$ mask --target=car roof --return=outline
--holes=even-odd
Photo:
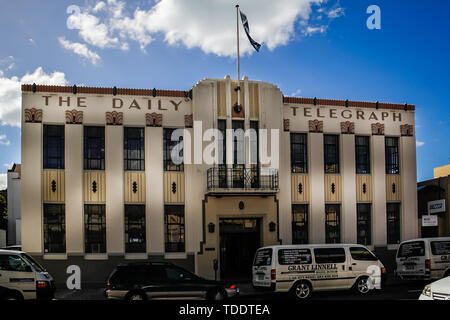
[[[365,249],[365,246],[360,244],[307,244],[303,245],[280,245],[268,246],[257,249],[270,249],[268,248],[277,249],[298,248],[322,248],[351,247],[364,247]]]
[[[16,250],[2,249],[0,249],[0,254],[9,254],[13,253],[14,254],[21,254],[26,252]]]
[[[407,240],[403,241],[402,243],[412,242],[417,241],[450,241],[450,237],[436,237],[434,238],[419,238]]]
[[[173,264],[169,262],[159,261],[144,261],[140,262],[134,262],[122,263],[117,266],[122,268],[125,267],[150,266],[164,266],[173,265]]]

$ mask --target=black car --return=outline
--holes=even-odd
[[[110,299],[138,300],[157,299],[183,299],[199,298],[211,300],[223,300],[229,298],[238,294],[239,290],[235,285],[227,285],[222,282],[204,279],[182,268],[170,263],[160,262],[142,262],[140,263],[130,263],[117,266],[108,278],[105,292],[105,296]]]

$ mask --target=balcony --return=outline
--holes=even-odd
[[[279,192],[279,185],[278,170],[274,169],[260,168],[228,168],[217,167],[208,169],[207,174],[207,189],[209,194],[234,194],[238,193],[267,194],[273,194]]]

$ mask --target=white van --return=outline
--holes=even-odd
[[[55,289],[54,280],[43,267],[38,264],[32,257],[25,253],[20,251],[0,250],[0,300],[17,300],[40,299],[52,299],[54,295]]]
[[[403,279],[424,279],[422,280],[439,279],[445,277],[450,276],[450,237],[445,238],[429,238],[415,239],[402,242],[397,250],[396,261],[396,269],[395,273],[398,278]]]
[[[371,289],[380,288],[386,274],[384,266],[374,254],[364,246],[348,244],[329,244],[325,245],[293,245],[271,246],[258,249],[255,255],[253,266],[253,285],[255,289],[264,289],[276,292],[289,292],[299,299],[308,299],[313,291],[323,291],[349,289],[353,288],[362,294],[368,293]]]

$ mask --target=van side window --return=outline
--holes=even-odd
[[[432,241],[431,244],[431,250],[433,255],[449,255],[450,253],[450,241]]]
[[[312,260],[311,252],[310,249],[284,249],[278,251],[278,263],[281,265],[306,264],[311,264]]]
[[[403,243],[400,247],[398,251],[398,257],[401,258],[413,257],[424,256],[425,254],[425,245],[423,241],[413,241],[415,242],[411,242]]]
[[[370,251],[362,247],[351,247],[350,250],[351,255],[352,259],[356,260],[365,261],[378,261],[378,258],[373,255]]]
[[[272,249],[261,249],[256,252],[253,265],[256,266],[264,266],[271,265],[272,261]]]
[[[345,262],[346,258],[345,252],[344,248],[316,248],[318,249],[314,249],[315,260],[317,264],[330,263],[341,263]]]
[[[29,266],[25,263],[25,261],[18,256],[10,255],[0,255],[0,270],[9,271],[25,272],[29,272],[30,270]]]

